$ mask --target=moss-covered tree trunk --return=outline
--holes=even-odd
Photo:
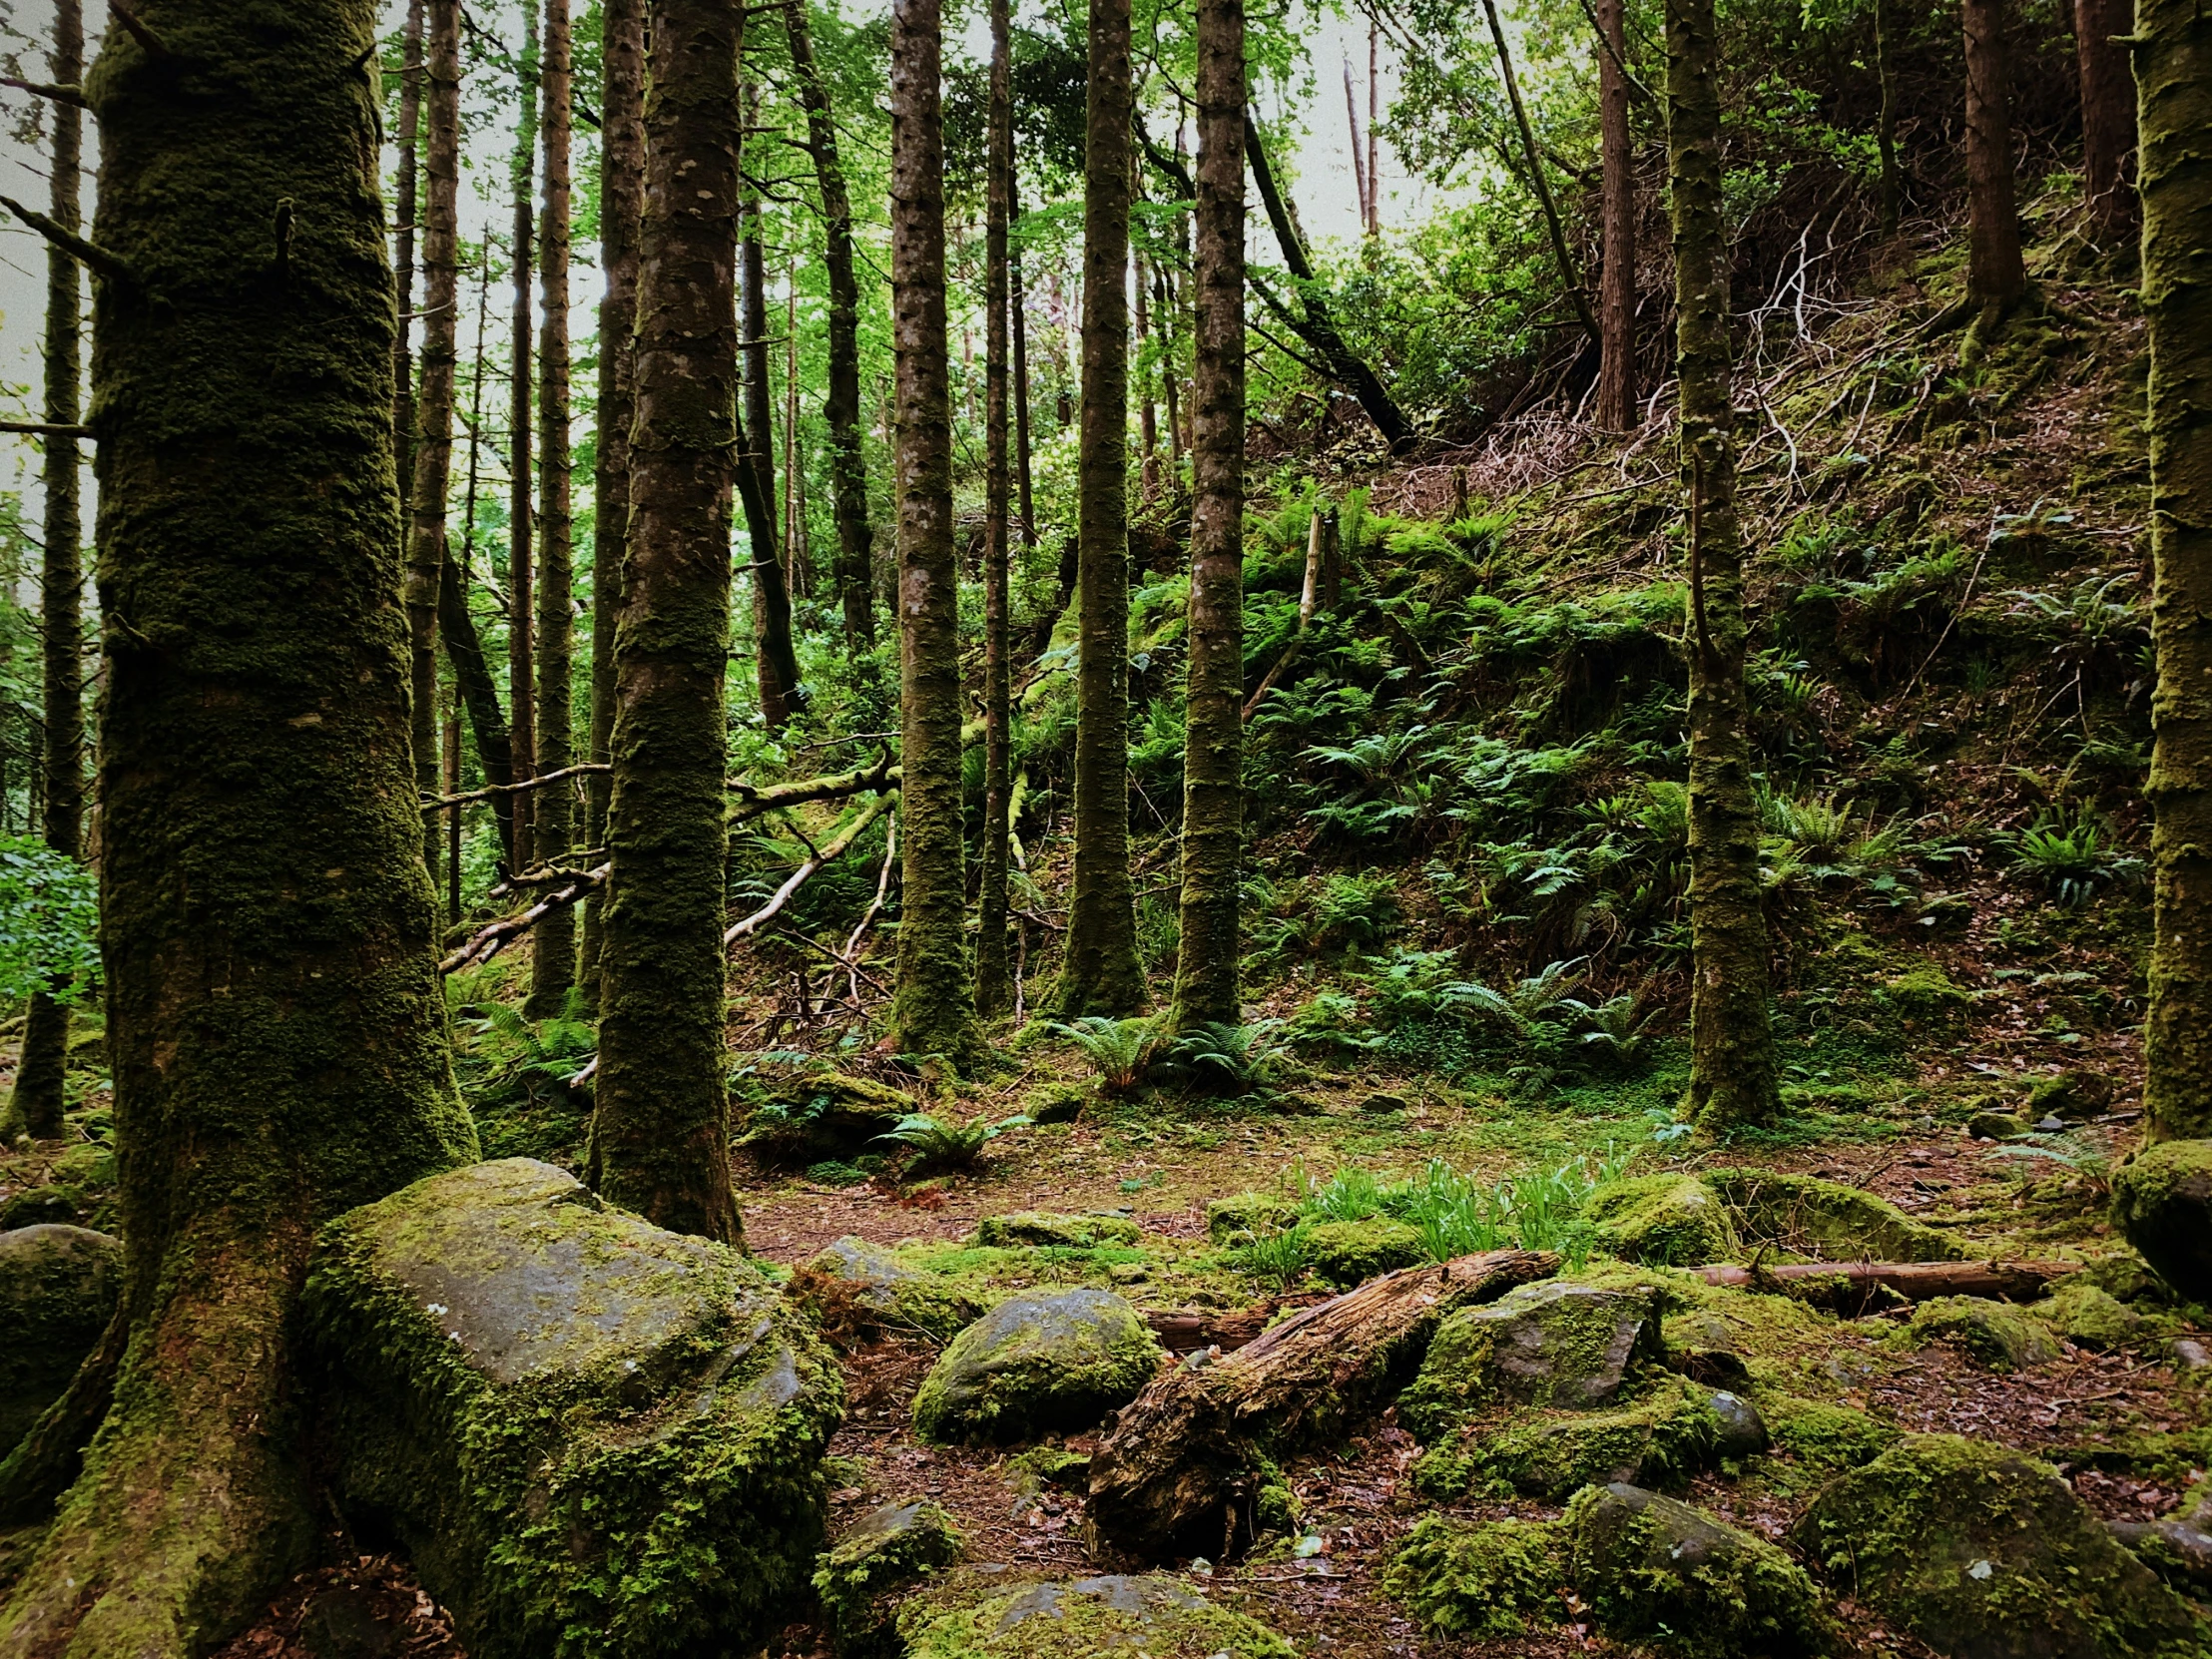
[[[1180,930],[1173,1019],[1178,1026],[1240,1021],[1239,902],[1242,861],[1243,541],[1245,434],[1245,24],[1243,0],[1201,0],[1197,18],[1198,157],[1196,182],[1195,318],[1191,453],[1194,489]]]
[[[572,61],[569,0],[545,0],[541,71],[543,192],[538,239],[541,315],[539,346],[539,563],[537,593],[536,731],[538,768],[543,774],[564,770],[572,764],[573,532],[571,497],[569,310]],[[533,928],[531,986],[524,1009],[534,1019],[560,1014],[575,978],[575,913],[572,906],[555,906]],[[573,789],[564,783],[534,792],[533,856],[539,862],[557,862],[572,849]]]
[[[1012,1007],[1013,989],[1007,949],[1008,895],[1008,843],[1011,828],[1011,706],[1009,527],[1012,487],[1008,463],[1008,240],[1012,194],[1012,118],[1010,20],[1007,0],[991,0],[985,259],[986,355],[984,609],[985,786],[974,993],[979,1012],[991,1015]]]
[[[892,1039],[904,1052],[966,1060],[973,1045],[975,998],[966,939],[957,577],[953,517],[940,79],[941,19],[939,0],[894,0],[891,21],[891,170],[892,315],[896,381],[895,441],[904,830],[897,976],[891,1016]]]
[[[538,0],[523,0],[525,39],[517,70],[518,123],[511,170],[512,228],[510,247],[512,293],[509,365],[510,431],[508,678],[512,767],[515,781],[523,783],[538,776],[535,707],[535,643],[532,470],[533,327],[530,290],[535,235],[533,198],[540,52]],[[514,868],[521,869],[535,862],[535,792],[523,791],[512,798]]]
[[[50,433],[43,455],[42,656],[44,835],[48,845],[72,858],[80,854],[83,796],[82,611],[80,452],[76,439]],[[29,999],[12,1095],[0,1126],[45,1139],[63,1134],[64,1082],[70,1019],[69,1004],[42,993]],[[52,424],[71,427],[81,421],[80,274],[75,259],[58,247],[48,247],[43,419]],[[48,215],[66,231],[80,230],[81,111],[67,102],[54,103]],[[80,0],[56,0],[49,68],[55,84],[76,85],[83,76],[83,26]]]
[[[2125,44],[2134,19],[2131,0],[2073,0],[2082,115],[2084,191],[2092,221],[2102,236],[2116,241],[2127,238],[2137,226],[2137,196],[2125,177],[2125,162],[2137,143],[2136,91]]]
[[[741,360],[744,401],[738,486],[748,532],[758,691],[764,721],[771,730],[781,729],[793,717],[800,676],[792,636],[791,608],[778,524],[767,328],[765,247],[759,194],[748,183],[741,209]],[[757,98],[749,93],[745,105],[757,114]]]
[[[1011,388],[1017,498],[1024,548],[1033,551],[1037,544],[1033,494],[1026,316],[1026,294],[1019,249],[1011,240],[1011,225],[1020,219],[1018,180],[1010,149],[1008,168],[1010,183],[1009,218],[1009,299],[1011,347]]]
[[[590,762],[610,764],[616,695],[613,642],[623,599],[624,546],[630,510],[629,446],[634,409],[634,355],[644,160],[644,0],[606,0],[603,6],[600,213],[601,260],[605,285],[600,308],[591,657]],[[590,1008],[598,1008],[605,897],[596,893],[585,903],[580,976]],[[587,781],[585,843],[592,848],[604,846],[611,785],[603,774]]]
[[[2139,0],[2135,25],[2140,145],[2138,175],[2143,221],[2141,289],[2150,336],[2149,431],[2155,576],[2152,622],[2157,671],[2152,764],[2146,791],[2154,810],[2155,934],[2151,958],[2144,1103],[2152,1139],[2212,1139],[2212,24],[2192,0]]]
[[[655,0],[650,9],[646,158],[635,346],[628,579],[615,641],[616,691],[608,842],[612,871],[601,960],[600,1066],[591,1152],[593,1183],[610,1199],[676,1230],[742,1243],[728,1156],[723,943],[726,738],[723,676],[730,633],[732,487],[737,445],[738,345],[734,273],[740,181],[735,113],[743,13],[716,0]]]
[[[1598,311],[1601,334],[1601,357],[1594,412],[1599,425],[1615,432],[1634,429],[1640,392],[1636,356],[1636,243],[1634,159],[1629,116],[1629,88],[1626,70],[1625,0],[1596,0],[1595,13],[1601,36],[1598,48],[1600,90],[1602,249]]]
[[[1778,1088],[1769,1017],[1769,948],[1758,888],[1758,835],[1751,777],[1740,537],[1735,498],[1729,257],[1723,218],[1718,49],[1712,0],[1667,0],[1670,185],[1676,284],[1681,437],[1687,494],[1691,599],[1686,634],[1691,663],[1689,708],[1692,970],[1692,1073],[1686,1106],[1699,1121],[1714,1127],[1766,1120],[1777,1110]]]
[[[1968,190],[1968,298],[1988,315],[2001,317],[2022,298],[2026,281],[2018,227],[2010,121],[2010,76],[2004,0],[1961,0],[1965,75],[1965,117],[1964,148]]]
[[[299,1460],[290,1318],[317,1223],[475,1152],[450,1076],[408,736],[409,667],[391,430],[393,293],[377,167],[376,11],[364,0],[295,0],[280,9],[243,0],[151,1],[137,10],[163,55],[112,25],[86,91],[100,123],[102,160],[93,239],[132,274],[97,285],[92,423],[100,430],[98,576],[106,625],[99,784],[104,826],[102,924],[126,1262],[127,1347],[108,1418],[0,1620],[0,1654],[168,1659],[206,1652],[257,1611],[313,1546],[318,1525]]]
[[[394,393],[393,418],[398,494],[403,506],[412,501],[412,462],[415,439],[416,413],[411,317],[415,310],[415,260],[419,210],[419,141],[421,131],[425,0],[408,0],[401,40],[400,91],[396,140],[398,153],[394,193],[395,280],[399,317],[394,339]]]
[[[1148,995],[1136,948],[1128,822],[1128,614],[1127,453],[1129,324],[1128,283],[1133,102],[1129,0],[1093,0],[1088,14],[1080,442],[1078,469],[1078,597],[1077,726],[1073,767],[1073,886],[1063,969],[1055,1000],[1063,1015],[1129,1015],[1144,1007]]]
[[[858,290],[854,271],[850,199],[838,152],[835,124],[826,85],[816,61],[805,0],[793,0],[787,13],[791,56],[797,87],[808,120],[808,142],[816,170],[825,229],[825,269],[829,293],[827,378],[824,413],[830,434],[830,465],[833,513],[838,539],[835,574],[847,640],[864,646],[873,642],[872,551],[859,414]]]

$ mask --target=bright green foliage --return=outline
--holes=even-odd
[[[1068,1024],[1052,1026],[1053,1030],[1074,1043],[1097,1072],[1101,1091],[1110,1095],[1128,1094],[1140,1087],[1153,1063],[1158,1059],[1169,1041],[1156,1018],[1148,1016],[1114,1017],[1088,1014]]]
[[[1424,1236],[1413,1228],[1386,1219],[1373,1218],[1364,1221],[1314,1223],[1302,1228],[1305,1257],[1316,1275],[1331,1285],[1346,1289],[1396,1269],[1409,1267],[1429,1258]]]
[[[1029,1126],[1031,1119],[1019,1114],[994,1122],[979,1118],[966,1123],[954,1123],[923,1112],[905,1115],[878,1139],[906,1147],[910,1154],[909,1168],[917,1172],[927,1170],[958,1171],[974,1168],[989,1143],[1011,1129]]]
[[[945,1594],[920,1596],[901,1610],[897,1625],[908,1659],[1063,1659],[1072,1654],[1141,1653],[1160,1659],[1294,1659],[1295,1649],[1287,1640],[1250,1617],[1213,1604],[1177,1577],[1155,1574],[1138,1577],[1114,1575],[1007,1586],[1001,1579],[952,1585]]]
[[[0,835],[0,1000],[17,1003],[37,991],[64,1005],[74,1005],[100,983],[100,958],[96,938],[99,917],[97,878],[83,863],[29,836]]]

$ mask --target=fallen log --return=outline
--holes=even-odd
[[[1162,1374],[1122,1412],[1092,1460],[1087,1524],[1093,1542],[1157,1561],[1180,1551],[1229,1553],[1256,1534],[1254,1506],[1266,1462],[1338,1435],[1362,1415],[1382,1405],[1415,1370],[1438,1323],[1458,1307],[1485,1302],[1556,1271],[1559,1258],[1548,1253],[1504,1250],[1394,1272],[1302,1312],[1229,1355],[1204,1363],[1202,1357]]]
[[[1862,1314],[1898,1300],[1917,1302],[1947,1296],[1967,1296],[2025,1302],[2041,1297],[2053,1281],[2077,1270],[2078,1264],[2055,1262],[1987,1262],[1874,1263],[1805,1263],[1770,1266],[1711,1265],[1696,1270],[1711,1285],[1780,1292],[1846,1316]]]
[[[1285,1309],[1308,1307],[1328,1299],[1321,1296],[1303,1296],[1265,1302],[1244,1310],[1221,1312],[1182,1310],[1151,1310],[1143,1315],[1158,1341],[1170,1352],[1179,1356],[1217,1347],[1225,1353],[1236,1351],[1257,1340]]]

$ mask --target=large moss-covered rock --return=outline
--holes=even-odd
[[[2107,1524],[2115,1539],[2170,1585],[2203,1601],[2212,1591],[2212,1492],[2199,1487],[2195,1496],[2171,1513],[2151,1522],[2113,1521]]]
[[[848,1157],[865,1149],[906,1115],[921,1109],[915,1097],[886,1083],[837,1073],[819,1072],[768,1081],[743,1115],[740,1142],[769,1158],[799,1162]]]
[[[1308,1264],[1319,1279],[1338,1288],[1349,1288],[1397,1269],[1414,1266],[1428,1257],[1419,1232],[1401,1223],[1378,1216],[1355,1222],[1324,1222],[1306,1230]]]
[[[1438,1446],[1424,1457],[1414,1470],[1415,1484],[1432,1496],[1453,1497],[1473,1487],[1560,1500],[1585,1485],[1616,1482],[1672,1486],[1720,1458],[1728,1426],[1714,1403],[1716,1391],[1670,1376],[1656,1382],[1633,1402],[1606,1411],[1531,1411],[1473,1435],[1462,1444]]]
[[[1649,1291],[1613,1291],[1554,1281],[1520,1287],[1494,1304],[1458,1310],[1439,1327],[1414,1382],[1398,1399],[1399,1418],[1418,1436],[1432,1437],[1469,1412],[1498,1399],[1587,1410],[1612,1402],[1632,1365],[1662,1359],[1655,1299]]]
[[[1891,1339],[1900,1346],[1916,1349],[1938,1343],[1954,1348],[1985,1369],[2002,1373],[2030,1370],[2058,1358],[2059,1347],[2047,1328],[2022,1308],[1984,1298],[1958,1296],[1933,1299],[1917,1307],[1908,1323]]]
[[[978,1224],[976,1244],[987,1247],[1053,1247],[1090,1250],[1105,1246],[1133,1246],[1141,1242],[1142,1232],[1135,1222],[1122,1216],[1029,1211],[982,1218]]]
[[[2146,1148],[2114,1173],[2111,1208],[2113,1221],[2153,1270],[2181,1296],[2193,1302],[2212,1303],[2212,1140],[2166,1141]]]
[[[1861,1190],[1809,1176],[1754,1169],[1708,1171],[1703,1183],[1728,1206],[1738,1235],[1749,1244],[1766,1244],[1796,1255],[1828,1261],[1926,1262],[1962,1259],[1964,1251],[1948,1234],[1916,1221],[1881,1198]]]
[[[1609,1185],[1592,1196],[1585,1213],[1595,1225],[1595,1243],[1601,1249],[1624,1260],[1655,1266],[1690,1266],[1729,1261],[1739,1247],[1726,1207],[1692,1174],[1673,1172],[1634,1178]]]
[[[1226,1246],[1287,1230],[1297,1223],[1299,1215],[1296,1205],[1277,1195],[1248,1192],[1209,1201],[1206,1207],[1209,1240],[1214,1244]]]
[[[894,1252],[853,1236],[845,1236],[830,1244],[806,1265],[810,1271],[847,1287],[851,1303],[864,1322],[876,1328],[945,1341],[979,1316],[982,1303],[957,1283],[909,1265]]]
[[[2191,1610],[2110,1534],[2050,1467],[1999,1447],[1948,1435],[1918,1435],[1827,1486],[1802,1516],[1793,1535],[1802,1552],[1860,1602],[1954,1659],[2199,1659],[2206,1637]]]
[[[115,1238],[70,1225],[41,1224],[0,1233],[0,1457],[9,1449],[68,1384],[108,1325],[119,1299],[122,1275],[122,1246]]]
[[[1536,1619],[1556,1620],[1566,1608],[1559,1591],[1568,1583],[1569,1537],[1556,1523],[1519,1519],[1473,1523],[1434,1513],[1416,1523],[1384,1572],[1383,1590],[1406,1603],[1418,1622],[1444,1634],[1475,1639],[1506,1638],[1523,1634]]]
[[[1824,1652],[1831,1642],[1817,1589],[1806,1572],[1777,1547],[1678,1501],[1626,1483],[1581,1490],[1561,1519],[1571,1538],[1571,1570],[1577,1593],[1607,1633],[1707,1659],[1783,1659]]]
[[[1182,1581],[1163,1573],[1137,1576],[1107,1575],[1060,1581],[965,1585],[949,1597],[920,1597],[901,1609],[897,1623],[908,1659],[1294,1659],[1296,1650],[1283,1637],[1251,1617],[1215,1604]]]
[[[2079,1347],[2101,1352],[2132,1348],[2154,1341],[2157,1325],[2081,1275],[2073,1275],[2061,1283],[2049,1298],[2032,1306],[2032,1314],[2056,1335]]]
[[[916,1583],[951,1565],[959,1556],[963,1542],[950,1514],[933,1503],[916,1500],[882,1505],[856,1520],[822,1557],[813,1580],[840,1655],[847,1659],[896,1650],[890,1613],[885,1604],[888,1593]]]
[[[1144,1319],[1122,1298],[1094,1288],[1011,1297],[957,1335],[925,1379],[913,1402],[913,1426],[923,1438],[943,1442],[1012,1442],[1049,1432],[1087,1429],[1140,1392],[1166,1356]]]
[[[330,1223],[318,1240],[302,1308],[323,1372],[320,1436],[347,1512],[399,1536],[426,1588],[452,1611],[468,1649],[480,1659],[676,1656],[756,1645],[777,1627],[813,1572],[826,1506],[821,1450],[842,1414],[839,1376],[819,1338],[758,1270],[723,1245],[667,1232],[601,1203],[560,1169],[513,1158],[436,1175]]]

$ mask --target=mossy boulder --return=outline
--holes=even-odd
[[[1709,1170],[1702,1180],[1728,1206],[1737,1232],[1747,1245],[1768,1245],[1788,1253],[1817,1260],[1840,1261],[1926,1262],[1963,1259],[1964,1251],[1949,1235],[1912,1219],[1887,1201],[1858,1189],[1809,1176],[1762,1170]]]
[[[1091,1250],[1104,1246],[1133,1246],[1139,1243],[1143,1233],[1135,1222],[1123,1216],[1026,1211],[980,1219],[974,1243],[984,1247],[1050,1247]]]
[[[1897,1442],[1902,1432],[1855,1407],[1805,1398],[1771,1390],[1763,1395],[1763,1410],[1774,1449],[1788,1454],[1816,1473],[1840,1472],[1869,1463]]]
[[[1013,1296],[959,1333],[924,1380],[912,1405],[914,1428],[922,1438],[943,1443],[1021,1441],[1049,1432],[1086,1430],[1141,1392],[1166,1356],[1144,1319],[1124,1299],[1095,1288]]]
[[[963,1543],[951,1516],[940,1507],[921,1499],[882,1505],[852,1523],[821,1557],[813,1579],[839,1654],[849,1659],[896,1650],[889,1610],[883,1605],[886,1592],[912,1585],[955,1563]]]
[[[1536,1620],[1556,1621],[1566,1608],[1559,1591],[1567,1585],[1570,1540],[1563,1529],[1551,1522],[1515,1518],[1475,1523],[1432,1513],[1416,1523],[1383,1572],[1384,1592],[1404,1602],[1419,1623],[1442,1634],[1479,1640],[1523,1635]]]
[[[2078,1347],[2104,1352],[2128,1349],[2151,1341],[2158,1327],[2095,1284],[2071,1275],[2047,1299],[2032,1306],[2031,1313],[2053,1332]]]
[[[1349,1288],[1397,1269],[1414,1266],[1428,1257],[1420,1234],[1409,1226],[1380,1216],[1354,1222],[1323,1222],[1306,1229],[1308,1265],[1318,1278],[1337,1288]]]
[[[1739,1247],[1727,1210],[1695,1176],[1679,1171],[1635,1178],[1611,1184],[1592,1196],[1584,1212],[1595,1225],[1596,1247],[1627,1261],[1656,1266],[1692,1266],[1731,1260]]]
[[[2051,1467],[2002,1448],[1950,1435],[1915,1435],[1823,1489],[1792,1533],[1802,1553],[1861,1603],[1953,1659],[2129,1659],[2202,1654],[2206,1634],[2190,1609],[2108,1531]]]
[[[2212,1590],[2212,1492],[2201,1488],[2176,1511],[2151,1522],[2112,1521],[2107,1524],[2114,1537],[2168,1584],[2203,1601]]]
[[[742,1117],[740,1143],[771,1159],[796,1162],[841,1159],[865,1150],[904,1116],[922,1109],[914,1096],[889,1084],[833,1072],[819,1072],[767,1081]]]
[[[1439,1326],[1415,1379],[1398,1400],[1399,1418],[1419,1437],[1433,1437],[1474,1410],[1498,1400],[1581,1409],[1603,1406],[1615,1399],[1632,1365],[1661,1360],[1657,1311],[1652,1294],[1603,1290],[1586,1285],[1552,1281],[1520,1287],[1493,1304],[1458,1310]]]
[[[985,1580],[954,1586],[947,1595],[917,1597],[900,1610],[896,1626],[908,1659],[1104,1659],[1105,1655],[1174,1659],[1295,1659],[1296,1649],[1279,1634],[1246,1615],[1215,1604],[1178,1578],[1155,1572],[997,1585]]]
[[[66,1226],[78,1223],[92,1214],[96,1201],[82,1189],[72,1184],[50,1182],[37,1187],[25,1189],[0,1202],[0,1230],[17,1231],[43,1225]]]
[[[1720,1457],[1725,1423],[1713,1403],[1715,1391],[1672,1376],[1660,1380],[1633,1402],[1610,1410],[1582,1412],[1532,1411],[1474,1435],[1461,1448],[1433,1451],[1416,1470],[1416,1483],[1433,1495],[1450,1496],[1474,1486],[1558,1500],[1586,1485],[1620,1481],[1648,1485],[1674,1485],[1712,1464]]]
[[[1784,1659],[1826,1652],[1832,1636],[1816,1587],[1807,1572],[1778,1547],[1683,1503],[1627,1483],[1614,1483],[1578,1492],[1560,1521],[1571,1538],[1571,1574],[1577,1593],[1607,1634],[1709,1659]]]
[[[919,1335],[932,1341],[945,1342],[982,1312],[982,1304],[959,1285],[906,1263],[893,1251],[849,1235],[832,1242],[806,1265],[811,1272],[849,1286],[850,1300],[856,1310],[877,1329]]]
[[[398,1537],[426,1588],[450,1609],[467,1648],[481,1659],[672,1656],[758,1645],[780,1626],[809,1584],[824,1525],[823,1447],[842,1415],[840,1377],[818,1336],[761,1272],[724,1245],[666,1232],[601,1203],[567,1173],[530,1159],[504,1159],[434,1176],[335,1220],[318,1237],[302,1305],[323,1395],[318,1432],[341,1506],[358,1524]]]
[[[1933,1299],[1918,1306],[1907,1324],[1890,1339],[1897,1346],[1915,1350],[1941,1343],[1954,1348],[1981,1367],[2002,1373],[2030,1370],[2058,1358],[2059,1347],[2047,1328],[2022,1308],[1989,1299],[1957,1296]]]
[[[2180,1296],[2192,1302],[2212,1303],[2212,1140],[2166,1141],[2147,1147],[2115,1172],[2112,1187],[2111,1219],[2149,1265]]]
[[[1225,1246],[1287,1230],[1296,1225],[1300,1214],[1295,1204],[1275,1195],[1248,1192],[1210,1201],[1206,1207],[1209,1240],[1217,1246]]]
[[[7,1337],[0,1345],[0,1457],[5,1454],[67,1386],[104,1332],[117,1306],[122,1282],[122,1245],[112,1237],[70,1225],[38,1224],[0,1233],[0,1329]]]

